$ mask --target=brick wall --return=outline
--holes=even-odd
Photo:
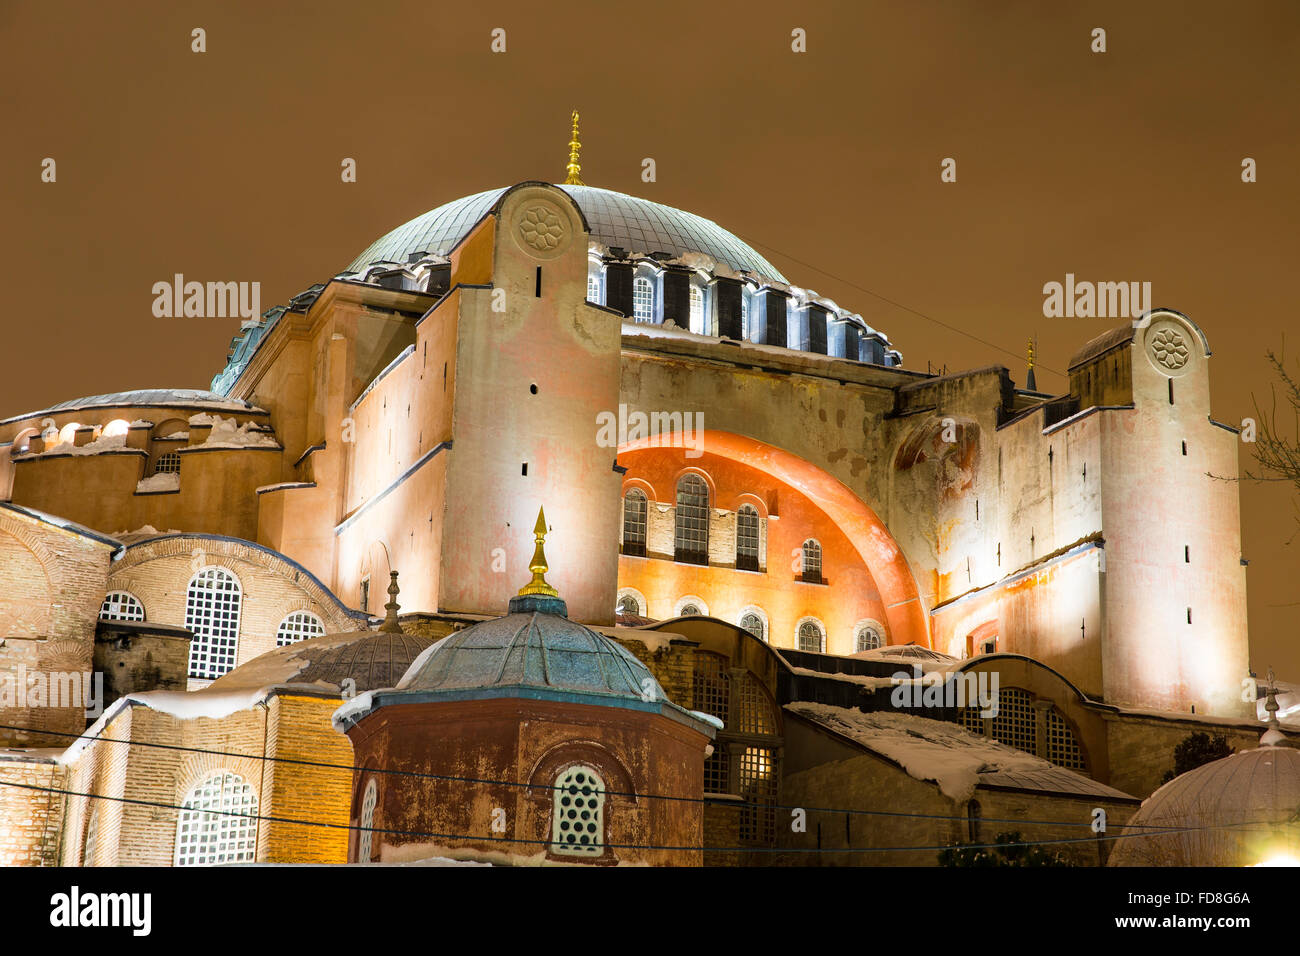
[[[11,786],[17,784],[46,788],[66,789],[66,770],[51,759],[24,759],[15,755],[0,756],[0,866],[58,866],[60,837],[63,823],[65,796]]]

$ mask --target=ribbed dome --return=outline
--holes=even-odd
[[[1170,827],[1190,832],[1145,834],[1119,839],[1109,864],[1119,866],[1237,866],[1257,864],[1281,849],[1295,855],[1300,838],[1300,822],[1295,821],[1300,808],[1300,751],[1285,746],[1267,746],[1240,752],[1189,771],[1161,787],[1144,802],[1123,833],[1136,833],[1135,827]]]
[[[324,681],[338,686],[349,677],[355,682],[357,692],[394,686],[402,677],[417,657],[434,642],[431,638],[402,633],[362,632],[357,641],[338,645],[309,655],[310,663],[294,680],[300,683]]]
[[[623,248],[630,253],[666,252],[678,256],[693,252],[706,254],[735,271],[748,271],[766,279],[787,282],[780,272],[748,244],[708,219],[665,205],[610,190],[590,186],[560,185],[577,203],[588,221],[593,239],[607,246]],[[375,241],[349,265],[346,271],[361,272],[376,261],[406,262],[410,253],[447,254],[493,206],[507,189],[498,187],[444,204],[410,221]]]
[[[658,701],[667,701],[666,693],[643,664],[619,644],[597,632],[558,615],[545,613],[514,613],[469,627],[444,638],[417,670],[401,682],[401,691],[444,691],[523,687],[605,694],[642,700],[649,690]]]

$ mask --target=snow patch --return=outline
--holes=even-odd
[[[136,488],[136,493],[175,491],[180,489],[180,472],[161,472],[138,481]],[[157,533],[155,529],[148,533]]]

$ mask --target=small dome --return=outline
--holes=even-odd
[[[703,253],[736,271],[749,271],[765,279],[786,283],[786,279],[769,261],[741,239],[710,220],[673,207],[610,190],[590,186],[565,184],[557,186],[573,198],[589,223],[591,239],[610,247],[620,247],[632,253],[666,252],[678,257],[691,253]],[[507,189],[497,188],[454,200],[421,215],[376,240],[350,264],[347,271],[360,272],[377,261],[406,262],[412,252],[447,255],[494,206]]]
[[[474,625],[444,638],[420,666],[399,684],[402,691],[456,691],[514,687],[531,687],[602,694],[642,700],[651,693],[658,701],[667,701],[667,695],[644,664],[616,642],[591,629],[553,613],[511,613],[503,617]]]
[[[309,684],[324,683],[339,689],[348,678],[355,682],[355,691],[360,692],[394,686],[419,655],[435,642],[432,638],[406,633],[387,633],[374,630],[321,636],[276,649],[251,660],[225,674],[210,686],[219,690],[276,684]]]
[[[1295,821],[1300,808],[1300,750],[1282,746],[1262,746],[1217,760],[1176,777],[1149,797],[1122,831],[1126,836],[1118,841],[1108,865],[1121,866],[1237,866],[1258,864],[1279,853],[1295,856],[1300,842],[1300,824]],[[1168,827],[1185,832],[1157,832],[1138,835],[1141,827]]]

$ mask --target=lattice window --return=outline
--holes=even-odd
[[[883,636],[877,627],[870,625],[861,625],[855,635],[855,651],[859,652],[877,649],[884,645]]]
[[[287,646],[308,639],[324,635],[325,627],[321,620],[314,614],[304,611],[298,611],[290,614],[280,623],[277,630],[276,641],[277,646]]]
[[[623,550],[625,554],[643,557],[646,553],[647,527],[647,500],[645,494],[638,489],[630,489],[624,498],[623,531]]]
[[[603,853],[605,789],[604,782],[593,768],[580,765],[567,769],[557,781],[554,792],[552,841],[551,849],[555,854],[593,857]]]
[[[359,833],[357,862],[363,863],[370,862],[372,856],[374,815],[377,803],[377,780],[372,776],[368,781],[363,796],[359,826]]]
[[[184,801],[178,818],[175,857],[175,866],[198,866],[228,863],[253,862],[256,856],[258,799],[249,783],[240,776],[228,771],[216,771],[192,789]]]
[[[736,568],[742,570],[758,571],[760,567],[760,518],[757,510],[752,505],[742,505],[737,511],[736,542]]]
[[[633,284],[633,314],[635,322],[648,323],[653,321],[654,309],[654,298],[652,282],[647,278],[643,277],[635,277]]]
[[[178,452],[167,452],[158,456],[155,463],[154,474],[174,473],[179,473],[181,466],[181,458]]]
[[[217,678],[231,670],[235,665],[242,596],[240,585],[233,575],[221,568],[209,566],[194,576],[187,589],[185,627],[194,635],[190,647],[189,675],[194,678],[209,679]]]
[[[821,653],[824,648],[824,635],[820,625],[813,621],[805,621],[798,626],[798,650],[803,651]]]
[[[1046,757],[1051,763],[1070,769],[1083,771],[1087,769],[1079,743],[1068,721],[1054,707],[1046,713]]]
[[[730,753],[725,745],[716,744],[713,754],[706,759],[704,766],[704,793],[731,794],[730,773]]]
[[[689,289],[689,312],[690,330],[700,334],[709,334],[705,327],[705,302],[703,289],[692,283]]]
[[[99,820],[98,805],[91,812],[86,831],[83,852],[82,865],[86,867],[95,866],[94,860],[97,847]]]
[[[986,735],[985,726],[985,719],[981,716],[980,709],[976,707],[965,707],[960,710],[959,715],[961,725],[966,729],[982,737]]]
[[[745,734],[773,735],[777,733],[774,705],[760,682],[750,673],[746,672],[738,682],[736,695],[739,711],[739,718],[736,722],[736,731]]]
[[[695,616],[702,616],[702,610],[698,605],[691,603],[687,603],[682,606],[678,613],[678,617]]]
[[[708,565],[709,509],[709,493],[707,484],[699,475],[692,473],[684,474],[677,484],[675,526],[675,559],[680,562]]]
[[[600,281],[597,275],[589,273],[587,281],[587,293],[586,295],[587,301],[598,304],[601,302],[600,291]]]
[[[822,583],[822,550],[820,544],[814,539],[807,539],[802,545],[802,581],[816,583]]]
[[[101,606],[99,620],[144,621],[146,616],[144,608],[140,601],[128,592],[122,591],[115,591],[107,594]]]
[[[767,748],[747,747],[740,754],[738,777],[740,795],[746,802],[741,809],[739,824],[739,839],[744,842],[768,845],[774,843],[776,814],[775,809],[777,786],[773,752]]]
[[[729,719],[729,712],[731,688],[731,676],[728,670],[726,659],[719,655],[706,652],[696,652],[694,659],[692,695],[692,709],[715,716],[726,725]]]
[[[618,599],[616,606],[616,613],[622,615],[628,615],[639,616],[640,612],[639,603],[635,597],[631,595],[625,595]]]
[[[766,625],[763,619],[757,614],[751,612],[743,615],[740,620],[739,626],[761,640],[766,642],[767,638],[766,633]]]
[[[1032,754],[1036,752],[1036,715],[1031,696],[1023,690],[1016,688],[1004,688],[1000,691],[998,701],[999,707],[998,714],[992,719],[992,737],[999,742]]]

